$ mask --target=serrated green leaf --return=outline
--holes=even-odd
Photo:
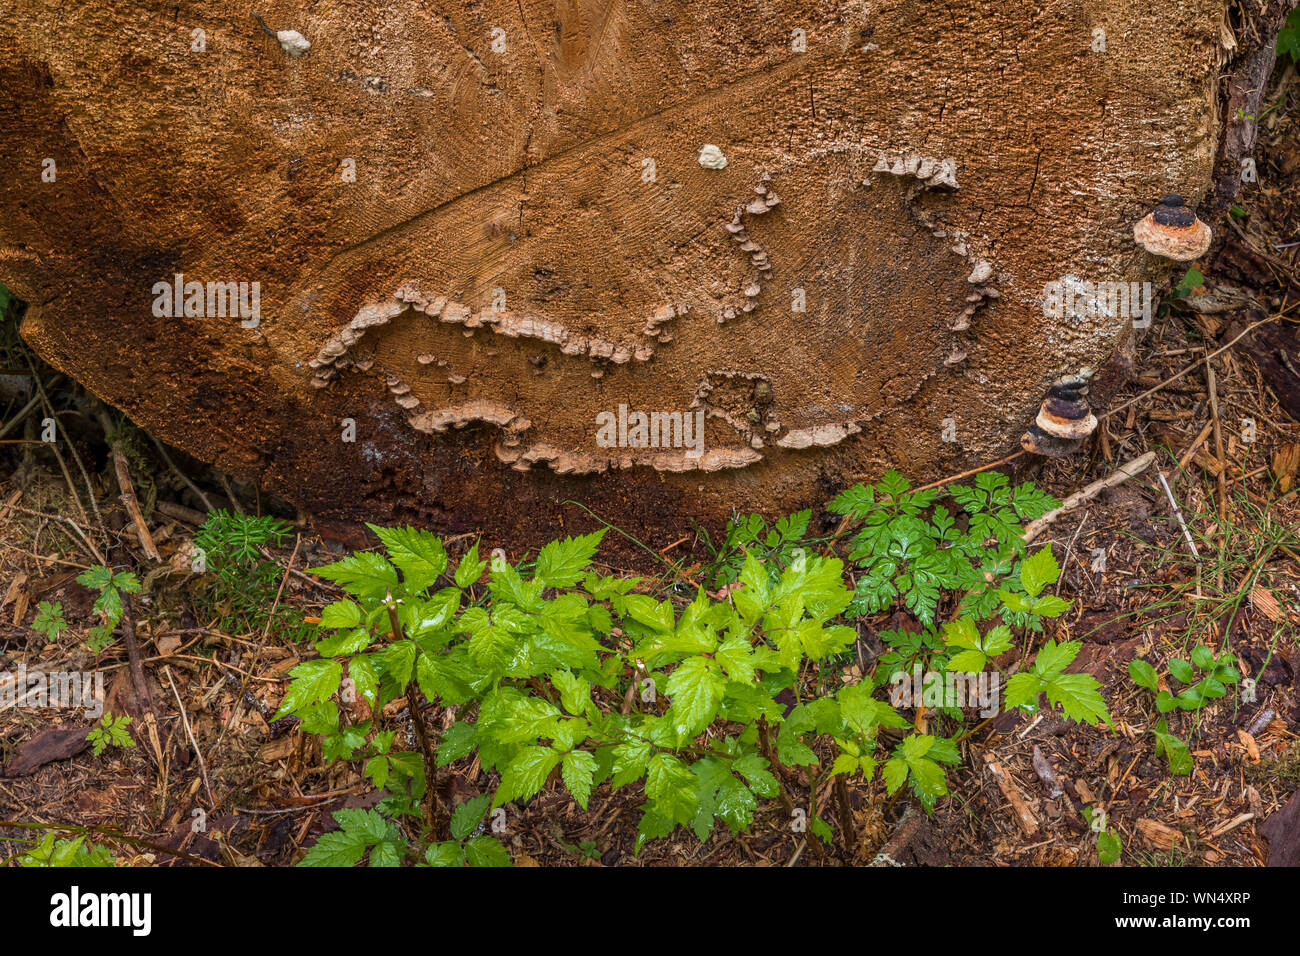
[[[982,651],[976,650],[967,650],[952,656],[948,661],[947,669],[952,672],[977,674],[983,671],[988,659]]]
[[[1098,724],[1111,722],[1101,691],[1101,685],[1092,675],[1084,673],[1063,673],[1044,680],[1044,689],[1048,702],[1054,706],[1059,706],[1066,717],[1077,722]]]
[[[1037,598],[1045,586],[1056,582],[1060,575],[1060,569],[1049,545],[1048,546],[1029,556],[1021,563],[1020,578],[1026,593],[1032,598]]]
[[[509,763],[503,773],[501,782],[493,798],[492,809],[514,800],[530,797],[539,792],[549,775],[560,762],[563,756],[549,747],[529,746],[521,749]]]
[[[693,737],[702,731],[714,718],[724,693],[727,681],[721,669],[714,660],[700,655],[683,660],[669,676],[664,690],[672,704],[671,714],[677,725],[679,734],[685,737]]]
[[[638,779],[646,773],[647,765],[653,753],[653,748],[649,741],[633,738],[614,747],[614,775],[610,785],[616,789]]]
[[[471,839],[465,844],[465,859],[470,867],[509,867],[513,865],[508,851],[496,838],[486,835],[482,835]]]
[[[721,642],[714,653],[714,658],[722,667],[731,681],[744,684],[752,684],[755,677],[755,665],[750,642],[741,633],[733,633]]]
[[[882,772],[882,776],[886,785],[887,791],[891,796],[905,783],[909,772],[908,764],[902,759],[898,757],[893,757],[885,763]]]
[[[518,702],[507,715],[493,725],[493,734],[495,739],[502,743],[517,743],[535,741],[539,738],[553,738],[560,714],[559,710],[552,704],[540,698],[528,697]]]
[[[582,810],[586,811],[592,788],[593,777],[597,767],[597,761],[593,755],[585,751],[573,751],[563,755],[561,770],[565,785]]]
[[[1013,613],[1027,613],[1032,611],[1033,603],[1029,597],[1024,594],[1000,589],[997,593],[1004,606]]]
[[[277,712],[277,718],[282,717],[308,705],[330,697],[338,690],[342,677],[342,665],[338,662],[327,658],[302,662],[289,672],[293,679]]]
[[[462,556],[454,576],[456,586],[463,589],[467,588],[479,581],[487,567],[488,561],[478,559],[478,541]]]
[[[311,569],[311,573],[340,585],[351,594],[359,598],[381,599],[399,587],[397,571],[383,556],[372,552],[360,552],[348,556],[333,564]]]
[[[550,677],[552,683],[561,695],[561,702],[565,711],[574,716],[581,716],[585,714],[588,706],[591,702],[591,690],[589,682],[567,670],[560,670],[552,673]]]
[[[371,850],[369,862],[370,867],[375,868],[381,867],[392,868],[400,866],[403,853],[402,848],[392,841],[385,841],[375,845]]]
[[[358,863],[366,851],[367,843],[357,835],[340,830],[322,834],[310,849],[298,865],[304,867],[351,867]]]
[[[464,851],[459,843],[455,841],[445,841],[430,846],[426,851],[425,860],[431,867],[460,867],[464,865],[465,861]]]
[[[1054,618],[1059,616],[1069,609],[1069,602],[1055,595],[1045,595],[1033,600],[1031,612],[1042,617]]]
[[[76,577],[77,582],[88,588],[96,590],[102,590],[110,584],[113,576],[111,570],[101,565],[96,565]]]
[[[673,632],[675,617],[671,601],[656,602],[651,596],[634,594],[622,599],[626,615],[635,621],[657,632]]]
[[[756,753],[751,753],[735,760],[732,765],[732,770],[744,777],[752,790],[760,796],[771,798],[776,796],[778,792],[778,783],[775,776],[771,773],[769,761],[761,755]]]
[[[429,531],[412,527],[385,528],[368,523],[369,528],[378,536],[388,552],[393,565],[401,571],[407,590],[416,593],[424,591],[443,573],[447,565],[447,555],[441,539]]]
[[[583,577],[605,533],[604,528],[590,534],[551,542],[542,548],[536,564],[535,576],[545,587],[568,587],[577,584]]]
[[[645,788],[647,796],[654,802],[656,812],[682,825],[689,825],[698,805],[697,783],[694,773],[677,758],[665,753],[658,753],[648,762]]]
[[[361,608],[354,602],[345,598],[330,603],[323,608],[321,614],[321,627],[333,629],[356,628],[361,624],[363,616]]]
[[[455,840],[463,840],[471,834],[483,818],[491,802],[491,795],[484,794],[473,798],[458,805],[453,812],[450,821],[450,833]]]

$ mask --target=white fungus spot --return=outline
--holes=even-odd
[[[698,160],[699,164],[704,168],[721,170],[727,166],[727,161],[721,150],[716,145],[710,144],[706,144],[700,148]]]
[[[295,30],[282,30],[276,32],[276,38],[286,52],[293,56],[299,56],[308,51],[311,44],[302,34]]]

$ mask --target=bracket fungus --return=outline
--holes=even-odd
[[[1083,440],[1095,430],[1098,423],[1086,402],[1087,380],[1084,376],[1069,376],[1052,385],[1040,407],[1036,420],[1022,436],[1021,443],[1023,449],[1033,454],[1049,457],[1061,457],[1072,453],[1080,447]]]
[[[1195,260],[1206,252],[1212,240],[1212,229],[1186,206],[1181,195],[1172,194],[1165,197],[1155,209],[1136,223],[1133,228],[1134,240],[1152,254],[1179,261]]]
[[[1219,42],[1227,0],[1188,0],[1163,13],[1114,0],[1089,0],[1092,20],[1124,23],[1125,39],[1085,69],[1077,51],[1078,5],[987,0],[959,35],[915,43],[916,3],[871,4],[876,55],[848,34],[791,55],[790,23],[835,23],[837,5],[774,0],[763,17],[726,0],[700,0],[665,18],[662,4],[556,3],[553,18],[507,0],[252,4],[208,0],[200,5],[209,48],[219,36],[221,97],[212,100],[201,56],[186,59],[172,4],[64,3],[59,43],[51,45],[44,3],[22,3],[0,30],[0,86],[24,107],[0,127],[0,152],[26,170],[57,159],[58,184],[15,175],[0,181],[0,281],[26,303],[20,334],[44,358],[163,441],[287,499],[330,524],[399,521],[455,533],[471,527],[530,548],[572,530],[570,499],[662,540],[690,521],[716,531],[741,499],[749,510],[782,513],[825,502],[829,487],[906,461],[911,478],[926,482],[1004,455],[1031,423],[1048,442],[1027,399],[1085,364],[1103,368],[1131,338],[1132,323],[1094,309],[1067,322],[1045,314],[1036,283],[1093,265],[1118,287],[1158,278],[1167,260],[1137,252],[1131,227],[1170,190],[1204,203],[1232,114],[1212,109],[1227,72]],[[258,279],[265,322],[255,331],[210,306],[179,321],[151,310],[152,285],[182,272],[205,283]],[[704,453],[692,458],[684,445],[595,444],[596,417],[623,404],[651,415],[705,415]],[[121,65],[124,30],[135,48],[172,51]],[[947,417],[974,423],[951,442],[934,425]],[[1079,144],[1105,143],[1104,162],[1079,162]],[[357,442],[339,442],[338,421],[355,421]]]

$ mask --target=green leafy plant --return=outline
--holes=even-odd
[[[266,557],[262,549],[283,544],[292,529],[275,517],[239,515],[218,508],[195,533],[194,543],[198,551],[196,571],[209,572],[203,579],[208,586],[204,603],[208,612],[222,622],[225,628],[236,633],[260,633],[265,629],[284,571],[278,564]],[[292,641],[301,640],[310,634],[299,613],[287,606],[276,607],[274,627],[276,633]]]
[[[1065,673],[1066,669],[1082,648],[1082,642],[1057,643],[1050,640],[1039,650],[1031,670],[1013,675],[1008,681],[1004,701],[1007,707],[1022,707],[1030,711],[1037,710],[1039,695],[1044,695],[1050,706],[1058,707],[1069,720],[1090,723],[1111,723],[1097,679],[1088,673]],[[1013,611],[1049,617],[1059,616],[1069,605],[1057,596],[1043,594],[1046,586],[1059,580],[1060,570],[1050,548],[1044,548],[1022,561],[1019,579],[1024,593],[1003,591],[999,594]],[[996,644],[982,653],[990,653],[1005,643],[1005,635],[998,635]]]
[[[429,866],[448,867],[470,866],[475,867],[503,867],[512,865],[509,853],[497,838],[481,833],[484,814],[488,811],[491,800],[490,795],[481,795],[462,803],[453,811],[450,821],[450,839],[430,846],[425,853],[424,860]]]
[[[33,629],[45,634],[47,642],[55,642],[67,628],[63,615],[62,606],[60,602],[51,603],[46,601],[41,601],[38,606],[38,610],[31,625]]]
[[[663,836],[679,825],[691,827],[703,840],[719,818],[735,831],[750,825],[758,798],[779,794],[773,760],[801,766],[818,764],[805,738],[818,733],[851,736],[870,747],[882,712],[902,721],[887,704],[843,716],[836,698],[796,706],[787,719],[773,696],[792,685],[803,664],[839,653],[857,636],[851,628],[827,624],[850,600],[837,559],[800,557],[778,574],[747,554],[730,601],[713,601],[702,591],[680,612],[670,601],[630,592],[640,581],[600,576],[589,567],[603,532],[550,543],[541,550],[531,576],[500,560],[494,561],[485,588],[474,588],[488,567],[471,548],[445,587],[435,588],[448,563],[439,539],[421,530],[373,528],[388,553],[355,554],[315,572],[343,586],[352,596],[324,608],[321,627],[334,632],[317,643],[323,659],[298,666],[280,712],[339,720],[330,696],[338,691],[345,667],[357,690],[374,708],[401,693],[457,707],[462,716],[442,737],[435,757],[438,766],[472,753],[501,776],[490,806],[529,799],[555,774],[584,809],[595,787],[608,780],[615,788],[643,782],[646,797],[640,839]],[[597,706],[601,697],[629,700],[628,708]],[[715,740],[703,735],[716,720],[725,731]],[[413,766],[384,765],[386,771],[412,772]],[[672,701],[666,709],[657,706],[659,693]],[[650,708],[632,710],[637,697]]]
[[[1122,851],[1122,841],[1109,827],[1106,813],[1092,806],[1085,806],[1082,812],[1084,818],[1092,831],[1096,834],[1099,862],[1106,867],[1112,865],[1119,861]]]
[[[1033,613],[1017,611],[1004,604],[1001,590],[1019,591],[1020,585],[1014,574],[1016,561],[1026,554],[1020,522],[1036,519],[1060,503],[1028,483],[1012,489],[1006,476],[988,471],[977,476],[974,487],[950,486],[945,493],[961,510],[955,513],[939,502],[942,493],[934,489],[912,492],[906,479],[891,469],[873,486],[857,485],[840,494],[828,506],[831,511],[860,521],[863,527],[853,537],[849,556],[860,571],[849,613],[855,616],[881,611],[900,601],[926,629],[934,627],[941,593],[949,590],[962,595],[960,612],[978,622],[1000,612],[1008,625],[1040,630],[1042,625]]]
[[[60,838],[52,831],[46,834],[39,844],[17,857],[16,861],[19,867],[58,867],[101,868],[117,866],[117,861],[107,847],[88,841],[82,835],[69,839]]]
[[[91,743],[94,756],[100,756],[109,746],[124,747],[134,747],[135,743],[130,734],[128,728],[133,719],[129,715],[114,716],[107,711],[101,718],[98,724],[87,733],[87,740]]]
[[[809,547],[805,539],[811,516],[811,509],[806,509],[779,519],[771,525],[762,516],[754,514],[734,517],[727,524],[723,546],[714,559],[713,580],[716,589],[737,581],[743,565],[744,555],[751,553],[760,560],[783,568],[792,562],[798,549]]]
[[[1236,683],[1239,679],[1235,655],[1225,652],[1217,657],[1209,647],[1197,644],[1193,649],[1190,660],[1172,657],[1168,662],[1170,677],[1186,686],[1175,694],[1160,688],[1158,675],[1151,663],[1138,659],[1131,661],[1128,669],[1131,680],[1138,686],[1152,692],[1157,712],[1165,714],[1178,710],[1197,711],[1213,700],[1226,696],[1228,684]],[[1185,775],[1191,772],[1194,762],[1187,743],[1170,731],[1166,718],[1162,717],[1152,729],[1156,739],[1155,748],[1157,755],[1165,755],[1172,774]],[[1205,674],[1196,680],[1197,670]]]
[[[322,835],[307,853],[299,865],[307,867],[352,867],[369,853],[369,866],[376,867],[399,865],[408,852],[407,840],[398,826],[375,810],[345,809],[332,813],[338,829]]]
[[[326,759],[362,761],[366,776],[389,793],[379,810],[398,820],[424,817],[429,844],[425,862],[473,860],[457,816],[528,802],[553,779],[585,810],[597,787],[638,788],[643,794],[636,849],[683,826],[705,841],[719,821],[735,833],[751,828],[761,800],[776,800],[783,817],[829,843],[834,831],[822,805],[797,806],[796,768],[816,795],[834,778],[879,779],[891,796],[907,786],[927,810],[947,792],[946,769],[961,762],[956,737],[916,732],[894,706],[875,698],[872,680],[824,689],[824,676],[857,640],[856,629],[836,622],[863,594],[845,587],[843,563],[798,545],[807,517],[768,530],[748,522],[730,542],[735,576],[718,596],[641,593],[641,578],[602,575],[591,566],[604,531],[547,543],[531,566],[478,558],[477,544],[452,568],[441,539],[421,529],[373,527],[384,552],[358,552],[314,571],[348,593],[322,610],[316,658],[295,667],[277,716],[297,715],[308,732],[322,734]],[[964,496],[962,531],[948,512],[924,514],[935,494],[909,495],[901,478],[888,478],[883,487],[853,489],[836,499],[843,513],[862,514],[893,557],[887,572],[856,541],[855,557],[880,576],[909,576],[895,594],[926,592],[908,605],[933,619],[943,585],[965,589],[950,602],[963,616],[939,638],[930,630],[912,647],[896,635],[897,663],[922,650],[975,674],[1013,644],[1013,629],[1063,612],[1067,603],[1042,592],[1060,573],[1047,548],[1027,558],[1016,520],[1042,514],[1055,503],[1032,488],[1009,489],[1001,476],[986,477]],[[1047,643],[1032,674],[1018,675],[1026,707],[1042,692],[1075,720],[1109,720],[1094,678],[1062,673],[1079,646]],[[500,782],[450,815],[441,809],[438,770],[471,755]],[[353,824],[358,836],[338,835],[329,842],[350,847],[347,853],[312,858],[357,860],[397,837],[371,819]],[[384,725],[383,705],[404,696],[420,750],[395,749],[396,729]],[[434,742],[418,714],[423,703],[456,708],[456,719]],[[336,701],[352,692],[369,706],[370,719],[354,720]],[[975,615],[981,606],[1004,621],[982,634]]]
[[[1276,44],[1276,51],[1281,56],[1289,56],[1293,63],[1300,64],[1300,8],[1292,10],[1288,15],[1285,26],[1278,33]]]
[[[1205,645],[1196,645],[1189,660],[1172,657],[1168,662],[1169,675],[1186,686],[1175,694],[1159,688],[1157,675],[1151,665],[1139,660],[1130,662],[1129,673],[1135,683],[1155,694],[1155,705],[1158,712],[1167,713],[1177,709],[1196,711],[1207,705],[1209,701],[1226,696],[1228,684],[1236,684],[1239,679],[1235,655],[1226,652],[1216,657],[1213,651]],[[1197,681],[1196,670],[1204,671],[1204,676]]]
[[[1151,731],[1156,737],[1155,749],[1158,756],[1162,754],[1166,757],[1171,773],[1175,775],[1186,775],[1190,774],[1194,764],[1193,758],[1187,745],[1182,739],[1168,730],[1167,718],[1161,717]]]
[[[140,592],[140,582],[133,572],[126,571],[114,573],[107,567],[98,564],[77,577],[78,583],[100,592],[91,610],[101,617],[101,623],[91,628],[87,645],[94,653],[100,653],[113,642],[113,632],[121,620],[123,612],[122,593],[133,594]]]
[[[1191,295],[1195,290],[1204,284],[1204,275],[1194,267],[1189,267],[1185,275],[1174,288],[1173,295],[1177,298],[1184,298]]]
[[[339,829],[322,835],[298,865],[306,867],[352,867],[368,855],[368,862],[371,867],[398,866],[419,858],[400,826],[376,810],[346,809],[332,813]],[[452,839],[436,843],[428,847],[416,865],[445,867],[452,866],[495,867],[511,865],[509,854],[496,838],[473,834],[491,798],[485,795],[461,804],[452,814],[450,826]]]

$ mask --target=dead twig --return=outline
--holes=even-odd
[[[182,701],[169,668],[165,663],[162,668],[167,677],[180,711],[182,723],[198,761],[209,802],[209,809],[215,809],[217,803],[212,793],[203,754],[195,738]]]
[[[1039,829],[1037,821],[1007,773],[991,754],[985,754],[984,759],[988,768],[999,788],[1011,806],[1027,838],[1036,838]]]
[[[1074,510],[1106,489],[1116,486],[1146,470],[1156,459],[1156,452],[1148,452],[1122,465],[1109,476],[1094,482],[1065,500],[1060,507],[1049,512],[1027,525],[1024,535],[1024,540],[1028,545],[1052,522],[1062,515]]]
[[[1160,391],[1173,382],[1192,372],[1202,364],[1227,351],[1248,334],[1261,326],[1280,319],[1300,302],[1298,302],[1279,312],[1253,323],[1222,347],[1207,355],[1144,392],[1098,416],[1098,420],[1104,420],[1148,397]]]
[[[1185,539],[1195,560],[1199,563],[1201,559],[1199,553],[1193,540],[1178,503],[1175,498],[1163,472],[1158,472],[1158,478],[1179,524]]]
[[[131,519],[143,551],[150,561],[160,562],[161,558],[139,506],[138,500],[129,473],[129,466],[120,446],[112,420],[105,408],[101,405],[97,410],[97,416],[110,448],[110,452],[120,493],[120,497]]]
[[[188,489],[193,492],[210,512],[215,510],[211,501],[205,493],[174,464],[162,443],[154,436],[153,441],[163,461]]]

